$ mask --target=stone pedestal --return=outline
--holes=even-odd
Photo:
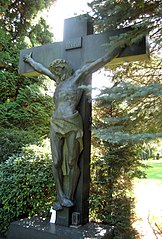
[[[45,239],[43,238],[50,239],[84,239],[82,238],[91,239],[102,239],[100,238],[107,239],[113,239],[113,228],[107,225],[90,223],[85,225],[78,228],[74,228],[61,226],[54,224],[49,223],[49,220],[42,218],[35,217],[31,219],[25,219],[11,223],[10,227],[8,232],[7,239]]]
[[[69,208],[63,207],[63,210],[59,211],[56,212],[56,223],[57,225],[69,227],[71,223],[71,212],[72,212],[71,208]]]

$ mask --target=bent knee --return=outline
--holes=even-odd
[[[70,160],[68,164],[70,169],[71,169],[77,166],[77,159],[76,158],[71,160]]]

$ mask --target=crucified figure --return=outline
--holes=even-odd
[[[32,54],[26,55],[24,57],[24,61],[34,68],[38,72],[47,76],[56,82],[56,87],[54,97],[55,111],[52,116],[50,126],[50,135],[51,147],[53,163],[53,174],[55,179],[56,185],[56,189],[57,197],[55,205],[52,207],[56,210],[61,210],[65,207],[71,207],[74,205],[73,201],[74,195],[78,181],[80,172],[78,166],[78,159],[81,152],[83,148],[82,140],[83,132],[82,120],[80,115],[78,111],[77,112],[77,107],[82,96],[83,90],[79,86],[83,85],[86,78],[89,74],[94,72],[109,62],[121,52],[121,47],[116,47],[118,48],[113,49],[102,57],[92,63],[87,64],[82,67],[74,72],[66,60],[60,59],[55,60],[50,64],[48,68],[37,62],[32,58]],[[65,193],[63,187],[64,175],[68,175],[69,184],[68,193]]]

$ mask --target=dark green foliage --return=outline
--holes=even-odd
[[[151,41],[151,46],[150,50],[151,56],[151,61],[147,63],[146,62],[126,63],[109,68],[113,87],[106,87],[102,90],[100,95],[95,99],[93,121],[94,130],[92,164],[92,179],[90,203],[91,203],[91,213],[92,219],[99,220],[111,224],[115,226],[115,238],[126,239],[135,238],[135,232],[132,228],[132,221],[134,218],[134,204],[132,190],[132,181],[134,177],[143,177],[145,176],[141,168],[139,153],[143,143],[147,144],[150,141],[162,136],[161,131],[162,127],[161,120],[161,82],[162,70],[161,59],[157,56],[161,56],[161,48],[160,44],[162,34],[161,1],[131,1],[93,0],[90,4],[94,14],[93,14],[96,31],[103,32],[130,26],[132,27],[132,32],[115,38],[108,44],[108,48],[121,46],[130,45],[139,41],[141,37],[149,33]]]
[[[20,50],[27,47],[26,38],[28,38],[28,42],[30,42],[32,46],[47,43],[52,41],[52,35],[49,31],[49,27],[42,18],[34,25],[34,19],[39,11],[49,6],[54,2],[53,0],[45,1],[5,1],[1,8],[1,16],[0,21],[1,25],[0,34],[0,44],[1,48],[0,53],[0,78],[1,82],[0,87],[0,125],[1,133],[0,131],[1,153],[0,160],[6,160],[7,156],[20,150],[23,145],[27,143],[39,141],[41,137],[45,137],[49,136],[49,123],[53,108],[52,98],[48,93],[47,85],[48,83],[47,79],[41,77],[29,78],[19,75],[18,70],[19,56]]]
[[[6,99],[5,102],[0,104],[0,126],[1,124],[0,133],[0,144],[1,148],[0,157],[0,161],[6,160],[8,156],[19,151],[22,146],[29,143],[34,142],[39,142],[42,137],[49,137],[49,131],[50,119],[53,109],[53,105],[52,98],[44,93],[41,92],[40,88],[38,83],[33,83],[20,88],[19,92],[15,100],[10,98]],[[8,96],[4,94],[4,98]],[[10,90],[8,94],[11,94]]]
[[[155,27],[154,23],[157,22],[157,23],[156,27],[160,26],[161,16],[161,7],[162,5],[160,0],[158,1],[147,1],[143,0],[133,1],[124,0],[120,1],[115,0],[103,0],[105,1],[98,0],[94,0],[89,4],[93,11],[94,15],[95,21],[97,24],[97,29],[100,31],[113,30],[117,28],[123,28],[123,27],[132,25],[136,28],[145,28],[154,29]]]
[[[49,134],[49,123],[53,108],[52,98],[49,94],[47,87],[48,79],[40,77],[30,78],[18,75],[18,67],[20,50],[29,47],[48,43],[52,41],[52,35],[49,30],[49,28],[44,19],[40,18],[35,23],[34,19],[40,11],[50,6],[56,0],[26,1],[6,0],[1,2],[0,11],[0,104],[0,194],[0,231],[5,232],[11,221],[15,220],[38,213],[49,213],[49,209],[55,195],[53,182],[53,178],[51,170],[51,156],[46,152],[44,147],[35,146],[41,143],[42,139],[46,138]],[[36,145],[28,148],[24,146],[31,143]]]
[[[95,158],[92,157],[92,182],[90,202],[91,202],[91,217],[95,219],[115,226],[115,238],[134,238],[135,232],[132,228],[131,224],[134,219],[133,206],[134,208],[132,189],[132,180],[136,177],[146,177],[141,168],[143,166],[140,162],[139,151],[139,144],[162,137],[160,122],[160,114],[157,114],[157,117],[152,117],[152,112],[160,111],[159,97],[161,94],[161,84],[137,85],[121,80],[115,75],[116,82],[113,87],[103,89],[100,94],[96,99],[94,106],[93,120],[95,127],[93,131],[94,135],[93,142]],[[145,106],[149,104],[149,109]],[[153,130],[153,128],[151,124],[155,125]],[[155,102],[152,106],[151,102]]]
[[[161,85],[156,83],[143,86],[138,85],[134,85],[124,82],[122,82],[112,88],[107,88],[102,91],[100,96],[97,97],[97,101],[101,103],[102,101],[102,108],[106,110],[110,114],[105,114],[102,119],[103,124],[101,129],[98,132],[98,128],[95,132],[97,136],[103,140],[107,140],[111,143],[130,143],[128,142],[137,143],[142,142],[160,137],[162,137],[162,133],[158,132],[161,130],[160,110],[161,112],[160,101],[160,97],[162,94],[162,89]],[[151,128],[150,122],[155,125]]]
[[[10,155],[15,154],[20,151],[23,146],[32,142],[33,143],[40,141],[40,137],[38,137],[38,135],[31,131],[20,130],[16,129],[8,129],[0,128],[0,140],[1,138],[0,145],[0,162],[3,162],[7,160]]]
[[[41,17],[39,23],[34,26],[33,27],[29,33],[29,35],[28,35],[31,42],[32,47],[33,46],[46,44],[52,41],[51,40],[51,39],[53,35],[52,32],[51,34],[48,28],[50,27],[46,24],[46,21],[42,18]]]
[[[30,1],[26,0],[20,1],[14,0],[12,1],[6,0],[1,2],[1,10],[0,8],[1,16],[1,26],[3,26],[5,30],[5,31],[10,33],[12,37],[12,40],[16,39],[17,40],[22,36],[24,37],[29,35],[32,28],[32,26],[31,21],[37,16],[38,12],[44,9],[47,9],[51,4],[55,2],[55,0],[42,0],[36,1],[32,0]],[[42,33],[41,42],[43,38],[44,37],[42,36],[47,37]]]
[[[0,164],[0,223],[0,231],[4,233],[6,232],[9,225],[12,221],[16,220],[37,214],[45,216],[49,216],[50,208],[52,204],[55,199],[55,190],[53,177],[52,172],[52,165],[51,156],[49,153],[49,142],[45,141],[43,146],[32,145],[23,148],[22,152],[14,155],[9,158],[6,162]]]
[[[1,116],[0,117],[0,123],[4,128],[11,127],[9,128],[15,127],[27,130],[27,129],[40,131],[41,135],[42,133],[47,134],[48,131],[49,133],[49,122],[51,114],[53,109],[53,105],[52,98],[47,95],[44,95],[40,90],[40,89],[39,85],[35,83],[35,84],[26,85],[26,86],[20,89],[18,94],[15,100],[6,100],[0,107]],[[42,127],[42,131],[41,133],[41,129]]]
[[[135,238],[136,232],[132,227],[132,221],[134,221],[134,207],[133,209],[134,201],[132,191],[132,179],[135,177],[140,177],[145,174],[137,168],[143,166],[140,162],[138,157],[137,152],[133,145],[127,144],[114,144],[97,139],[93,142],[95,147],[94,152],[96,158],[92,158],[91,170],[92,170],[91,178],[92,180],[90,198],[90,214],[91,220],[99,221],[110,225],[114,226],[114,232],[115,238],[125,239],[126,238]],[[99,146],[97,150],[97,145]]]

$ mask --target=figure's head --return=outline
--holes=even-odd
[[[56,77],[58,81],[57,83],[59,83],[59,82],[63,81],[68,78],[72,75],[74,71],[73,70],[70,66],[66,60],[61,59],[57,59],[55,60],[51,63],[50,64],[48,67],[48,68]]]

